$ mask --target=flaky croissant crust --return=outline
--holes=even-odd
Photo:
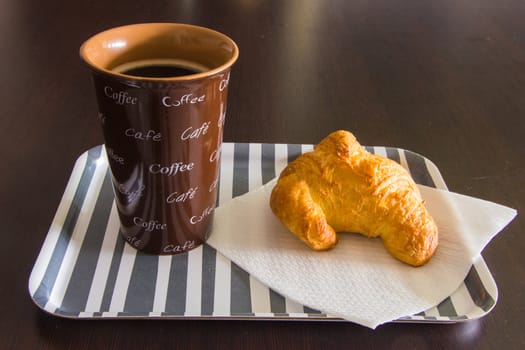
[[[397,163],[387,158],[369,153],[360,145],[352,133],[341,130],[332,133],[318,144],[313,151],[300,156],[283,170],[271,194],[270,205],[273,212],[288,229],[314,250],[324,250],[332,248],[337,242],[337,232],[353,232],[360,233],[368,237],[381,237],[386,249],[397,259],[414,266],[423,265],[433,256],[438,244],[438,230],[434,221],[426,209],[418,189],[407,171]]]

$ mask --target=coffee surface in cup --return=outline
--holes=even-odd
[[[130,62],[120,65],[112,69],[115,72],[136,77],[157,78],[171,78],[190,75],[200,73],[208,70],[208,68],[198,63],[179,59],[148,59],[150,60],[145,60]]]

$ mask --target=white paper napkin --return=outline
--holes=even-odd
[[[383,323],[420,312],[436,305],[454,291],[464,279],[472,264],[473,258],[477,257],[489,241],[515,217],[516,210],[490,202],[442,190],[419,186],[427,207],[438,226],[440,237],[439,247],[433,258],[424,266],[415,268],[394,259],[385,249],[380,239],[370,239],[357,234],[341,233],[338,244],[330,251],[319,252],[313,251],[287,230],[274,215],[269,207],[269,199],[275,180],[265,186],[229,201],[216,209],[213,233],[207,243],[272,289],[286,297],[322,312],[373,328]]]

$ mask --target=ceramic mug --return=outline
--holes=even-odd
[[[92,36],[81,46],[80,55],[91,71],[96,93],[106,152],[111,172],[116,204],[121,224],[121,233],[127,242],[139,250],[156,254],[177,254],[193,249],[205,242],[211,231],[217,194],[221,148],[231,67],[238,58],[238,49],[234,41],[223,34],[204,27],[172,23],[143,23],[114,28]]]

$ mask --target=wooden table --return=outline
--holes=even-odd
[[[239,44],[241,56],[232,73],[225,138],[229,142],[316,143],[334,129],[351,129],[363,144],[401,147],[424,155],[438,166],[451,190],[504,204],[520,211],[524,210],[525,108],[525,2],[516,0],[370,1],[353,0],[233,1],[65,1],[7,0],[0,3],[0,131],[0,194],[1,219],[3,230],[0,257],[3,274],[0,290],[0,348],[7,349],[264,348],[419,348],[515,349],[525,345],[523,326],[525,308],[524,221],[518,216],[482,253],[499,287],[499,299],[495,309],[482,319],[454,324],[386,324],[375,330],[344,322],[178,321],[82,321],[65,319],[45,314],[33,304],[27,291],[28,277],[54,215],[76,158],[87,149],[102,143],[102,134],[98,125],[95,98],[88,72],[78,57],[78,49],[83,40],[101,30],[128,23],[162,21],[190,23],[207,26],[226,33]]]

